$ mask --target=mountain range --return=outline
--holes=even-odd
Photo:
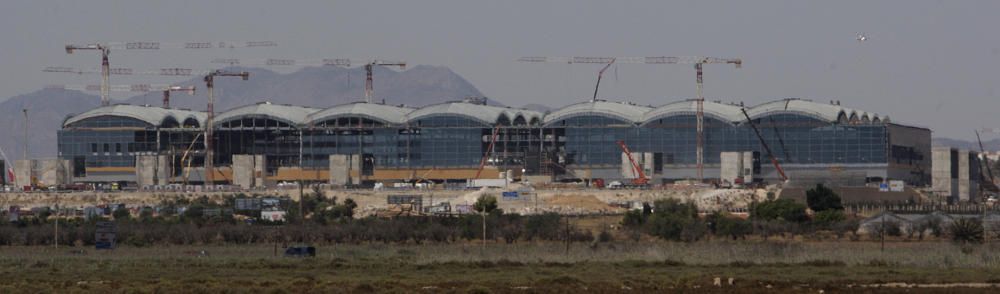
[[[215,82],[216,111],[220,112],[237,107],[264,101],[286,104],[323,108],[340,104],[363,100],[366,72],[360,68],[322,67],[311,67],[284,74],[265,69],[233,67],[226,69],[232,71],[248,71],[251,77],[246,81],[236,78],[217,78]],[[52,89],[43,89],[9,98],[0,103],[0,148],[11,161],[22,158],[25,134],[25,121],[22,109],[28,109],[27,145],[29,158],[57,156],[57,132],[66,117],[87,111],[101,105],[99,96],[74,90]],[[446,67],[419,65],[404,71],[376,68],[374,72],[375,101],[390,104],[403,104],[416,107],[483,95],[478,89],[462,77]],[[171,94],[171,107],[204,111],[206,107],[206,92],[201,78],[194,78],[174,84],[184,86],[196,85],[197,89],[195,96],[175,92]],[[110,102],[138,105],[161,105],[162,96],[158,91]],[[502,105],[489,99],[488,104]]]

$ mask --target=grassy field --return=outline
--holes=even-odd
[[[402,245],[363,244],[320,247],[316,258],[287,258],[274,255],[274,246],[171,246],[172,247],[128,248],[96,252],[92,248],[0,247],[0,293],[60,292],[253,292],[299,293],[305,291],[506,293],[507,292],[652,292],[682,290],[723,292],[769,291],[853,291],[864,285],[900,282],[934,286],[934,284],[974,283],[965,285],[935,285],[954,288],[921,288],[921,290],[954,291],[994,291],[993,283],[1000,283],[1000,246],[986,245],[963,249],[949,243],[890,243],[884,253],[877,242],[700,242],[700,243],[643,242],[643,243],[575,244],[567,251],[564,243],[489,244],[484,250],[476,242],[450,245]],[[907,291],[907,288],[880,288],[880,290]],[[722,281],[722,286],[712,285],[716,277]]]

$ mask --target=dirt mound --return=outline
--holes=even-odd
[[[557,195],[544,201],[548,206],[555,206],[570,207],[588,210],[612,210],[616,208],[592,195]]]

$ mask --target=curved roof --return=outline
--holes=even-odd
[[[856,116],[859,120],[866,116],[873,121],[877,116],[863,112],[839,106],[841,105],[818,103],[801,99],[783,99],[762,104],[748,108],[747,111],[751,118],[756,118],[779,113],[792,113],[804,115],[812,117],[829,122],[836,122],[842,114],[850,118]],[[879,120],[884,122],[884,118]]]
[[[502,115],[513,121],[516,116],[521,115],[529,122],[533,118],[539,118],[544,115],[536,111],[509,108],[478,104],[463,102],[448,102],[421,108],[408,113],[406,121],[412,121],[427,117],[442,115],[454,115],[467,117],[479,122],[489,125],[494,125]]]
[[[63,127],[87,119],[103,116],[113,116],[126,117],[142,121],[154,126],[158,126],[168,118],[173,118],[180,123],[189,118],[195,118],[201,125],[207,116],[204,112],[199,112],[184,110],[170,109],[159,107],[122,104],[115,105],[99,107],[83,113],[69,117],[63,122]]]
[[[685,114],[690,115],[697,113],[697,100],[692,99],[668,104],[655,108],[645,113],[642,117],[640,121],[647,124],[649,121],[676,115],[681,115]],[[719,103],[715,102],[705,101],[703,105],[703,109],[706,116],[710,116],[723,121],[732,123],[745,120],[740,106]]]
[[[293,125],[300,125],[305,123],[307,116],[319,110],[315,108],[288,105],[272,104],[269,102],[261,102],[254,104],[235,108],[219,114],[215,118],[213,125],[219,123],[231,120],[243,118],[265,118],[283,121]]]
[[[317,123],[331,119],[342,117],[365,117],[376,120],[382,121],[389,124],[403,124],[406,120],[406,115],[414,110],[414,108],[361,102],[352,103],[335,106],[309,115],[305,118],[305,123]]]
[[[626,121],[630,123],[636,123],[640,121],[645,113],[652,109],[649,107],[619,102],[611,102],[600,100],[577,103],[567,106],[552,112],[545,116],[543,124],[548,124],[552,122],[580,115],[594,115],[615,117]]]

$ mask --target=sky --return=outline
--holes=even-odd
[[[558,107],[590,99],[599,65],[518,63],[515,59],[522,56],[702,56],[742,58],[745,66],[705,65],[705,98],[751,105],[793,96],[824,103],[838,99],[842,106],[887,115],[897,122],[932,128],[936,137],[975,139],[973,129],[1000,127],[1000,116],[993,114],[1000,104],[1000,34],[999,1],[608,1],[586,0],[560,1],[277,1],[255,0],[223,1],[90,1],[3,1],[0,12],[0,100],[55,84],[97,84],[99,76],[42,73],[45,66],[99,67],[97,52],[64,53],[65,44],[116,41],[159,41],[163,42],[263,40],[276,41],[279,47],[238,49],[131,51],[112,51],[112,67],[151,68],[170,67],[213,68],[209,61],[216,58],[266,59],[381,58],[448,67],[472,82],[484,95],[508,105],[541,104]],[[689,65],[622,64],[611,67],[602,83],[600,98],[654,105],[695,97],[694,69]],[[171,82],[161,77],[115,77],[112,84]],[[868,41],[858,42],[858,33],[866,34]]]

